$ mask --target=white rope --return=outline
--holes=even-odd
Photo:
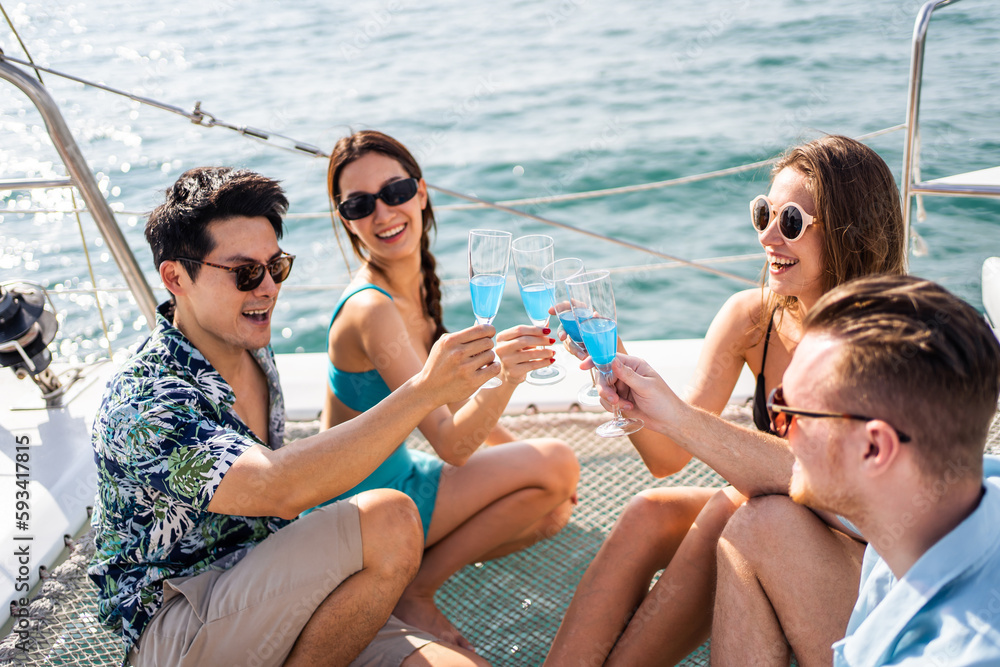
[[[507,206],[519,206],[580,200],[632,193],[693,183],[750,171],[774,164],[781,156],[756,162],[709,172],[649,183],[558,195],[499,201],[495,203]],[[885,134],[905,129],[905,123],[855,137],[860,142]],[[436,210],[467,210],[487,208],[488,204],[473,203],[437,206]]]
[[[476,197],[460,193],[437,186],[429,186],[442,193],[454,197],[488,205],[491,208],[528,218],[547,225],[568,230],[586,236],[655,256],[705,272],[724,277],[743,283],[757,286],[756,282],[744,277],[684,259],[641,245],[576,227],[568,224],[521,211]]]

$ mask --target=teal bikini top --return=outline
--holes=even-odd
[[[376,369],[358,373],[347,372],[337,369],[328,358],[328,379],[329,385],[334,394],[344,405],[358,412],[364,412],[371,408],[389,395],[391,391],[379,373]],[[378,291],[392,299],[391,295],[383,289],[372,284],[366,284],[343,295],[336,306],[331,318],[330,327],[346,302],[357,293],[369,289],[374,289]]]

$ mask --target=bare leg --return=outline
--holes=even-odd
[[[766,496],[751,500],[736,513],[725,529],[718,550],[718,586],[713,627],[712,664],[717,666],[738,665],[788,665],[792,651],[802,667],[833,664],[832,644],[843,637],[857,595],[864,545],[831,528],[808,508],[795,503],[785,496]]]
[[[656,655],[655,661],[665,663],[664,645],[684,645],[675,652],[687,654],[684,650],[693,640],[674,631],[669,624],[678,623],[690,632],[692,617],[710,618],[710,614],[695,611],[693,607],[710,608],[714,574],[715,542],[731,510],[718,520],[709,521],[707,517],[732,504],[724,493],[718,490],[693,487],[647,489],[632,499],[582,579],[562,623],[546,662],[551,665],[604,664],[609,655],[623,664],[635,664],[647,644],[651,644]],[[651,592],[648,585],[656,571],[665,567],[665,572]],[[689,585],[693,592],[678,603],[674,598],[688,591]],[[708,626],[709,619],[698,624]]]
[[[413,502],[403,494],[387,488],[362,493],[357,497],[362,535],[363,567],[327,596],[305,625],[285,663],[286,666],[328,665],[348,665],[371,641],[387,620],[402,592],[415,575],[419,566],[422,548],[422,533],[419,515]]]
[[[443,471],[422,565],[416,577],[404,593],[394,613],[397,617],[442,639],[468,649],[473,648],[436,607],[433,595],[446,579],[467,564],[510,553],[558,532],[568,520],[571,507],[569,499],[575,491],[579,468],[572,450],[561,441],[540,439],[535,441],[510,443],[478,451],[461,469],[448,466]]]
[[[646,595],[609,657],[608,664],[626,666],[672,664],[679,662],[707,639],[711,631],[716,581],[716,552],[719,539],[730,517],[747,499],[730,486],[716,492],[700,512],[652,590]]]

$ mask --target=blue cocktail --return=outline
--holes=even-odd
[[[559,316],[560,322],[567,334],[574,342],[582,347],[586,347],[584,338],[581,333],[578,322],[592,317],[592,311],[584,308],[573,308],[575,309],[560,311]]]
[[[471,230],[469,236],[469,273],[471,298],[473,311],[478,324],[491,324],[498,311],[503,292],[510,260],[511,234],[507,232],[490,230]],[[492,388],[500,386],[502,382],[497,376],[482,384],[482,388]]]
[[[491,323],[498,311],[506,280],[506,276],[491,274],[474,275],[470,280],[470,286],[473,312],[478,323]]]
[[[592,317],[588,319],[581,319],[579,325],[582,336],[587,350],[599,370],[606,373],[610,371],[610,367],[615,357],[617,346],[617,328],[615,320],[602,317]]]
[[[512,256],[515,273],[524,307],[530,321],[535,327],[544,328],[548,326],[550,308],[552,304],[552,288],[544,283],[541,276],[542,270],[554,261],[554,240],[548,235],[529,235],[516,238],[512,244]],[[531,363],[546,363],[545,367],[537,368],[526,374],[526,382],[535,385],[546,385],[560,381],[565,375],[565,369],[551,362],[555,357],[546,357],[535,359]]]
[[[609,384],[614,382],[612,366],[617,350],[617,323],[616,308],[609,270],[579,273],[565,281],[570,303],[575,307],[571,310],[576,316],[581,335],[592,360]],[[595,431],[604,438],[631,434],[643,428],[643,420],[623,417],[616,402],[614,410],[614,418],[598,427]]]
[[[542,270],[543,283],[552,290],[552,310],[557,316],[569,340],[567,346],[575,348],[574,354],[586,352],[577,322],[577,318],[574,314],[574,306],[580,306],[571,300],[566,285],[567,280],[584,271],[583,261],[577,258],[565,258],[555,261]],[[595,373],[591,369],[591,382],[581,387],[577,393],[577,400],[580,405],[591,406],[600,405],[600,398]],[[580,315],[589,318],[591,311],[584,308]]]
[[[538,283],[524,286],[519,286],[522,301],[529,319],[533,323],[547,323],[552,300],[551,291],[542,284]]]

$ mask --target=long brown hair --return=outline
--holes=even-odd
[[[771,173],[772,179],[785,168],[795,169],[805,176],[807,189],[814,198],[817,217],[823,233],[823,266],[822,285],[824,293],[837,286],[855,278],[880,274],[901,275],[905,273],[905,240],[899,191],[887,165],[875,151],[854,139],[838,135],[829,135],[788,150],[775,165]],[[761,325],[778,311],[795,311],[798,307],[798,297],[771,294],[762,311]]]
[[[364,130],[339,139],[332,152],[328,168],[328,193],[335,206],[340,203],[341,192],[339,178],[345,166],[369,153],[379,153],[395,160],[402,166],[409,176],[418,179],[422,178],[422,172],[416,160],[404,145],[386,134],[372,130]],[[441,300],[440,280],[436,273],[436,261],[430,250],[430,232],[436,230],[436,224],[429,196],[422,212],[421,259],[421,270],[423,281],[424,312],[432,319],[435,325],[432,341],[436,340],[446,332],[443,323]],[[360,239],[341,221],[356,256],[363,261],[368,262],[372,269],[384,275],[383,269],[370,260]]]

